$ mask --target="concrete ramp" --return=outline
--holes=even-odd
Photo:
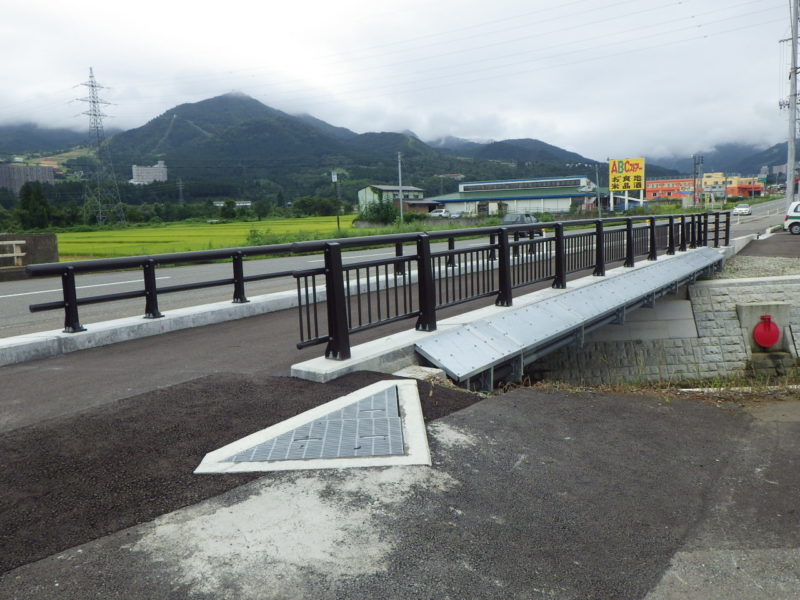
[[[517,309],[510,309],[500,314],[425,338],[416,343],[416,351],[459,383],[480,389],[490,389],[496,376],[512,381],[521,379],[524,366],[549,353],[570,344],[582,345],[584,336],[589,331],[612,322],[623,323],[627,312],[643,306],[652,307],[656,299],[666,294],[675,293],[681,285],[694,281],[698,276],[719,269],[724,258],[718,250],[703,248],[692,252],[671,257],[609,279],[598,278],[597,282]]]

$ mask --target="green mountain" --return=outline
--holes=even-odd
[[[335,168],[346,174],[340,180],[341,193],[346,200],[354,201],[356,190],[370,183],[394,183],[397,179],[397,155],[401,152],[404,183],[425,188],[432,194],[453,191],[457,185],[451,178],[436,177],[440,174],[460,173],[468,180],[508,179],[568,175],[595,177],[595,161],[536,139],[514,139],[481,143],[455,138],[444,138],[430,144],[423,142],[412,132],[372,132],[360,134],[328,123],[310,115],[292,115],[270,107],[244,94],[231,93],[198,102],[178,105],[140,127],[111,136],[107,141],[120,182],[129,179],[131,164],[146,165],[162,160],[166,161],[171,182],[181,179],[186,186],[186,195],[194,199],[224,196],[242,196],[250,198],[276,198],[279,192],[284,199],[305,195],[327,195],[334,193],[330,181],[330,171]],[[88,174],[95,166],[83,158],[68,166]],[[650,173],[670,175],[651,164]],[[601,183],[605,176],[604,162],[600,164]],[[168,182],[161,188],[171,189]]]

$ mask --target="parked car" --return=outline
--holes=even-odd
[[[450,212],[446,209],[441,208],[439,209],[435,209],[429,212],[428,216],[432,218],[450,218]]]
[[[788,208],[785,218],[783,226],[784,231],[788,231],[793,234],[800,234],[800,201],[793,201]]]
[[[752,215],[752,210],[750,204],[739,204],[733,210],[731,214],[735,216],[740,215]]]
[[[503,216],[501,226],[524,225],[530,225],[539,223],[539,220],[533,215],[526,213],[508,213]],[[520,231],[519,233],[520,237],[528,237],[528,231]],[[544,235],[541,229],[538,229],[535,233],[540,236]]]

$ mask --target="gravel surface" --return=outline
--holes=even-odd
[[[711,279],[735,279],[761,277],[786,276],[800,276],[800,258],[772,257],[748,256],[740,255],[726,261],[724,271],[714,275]]]

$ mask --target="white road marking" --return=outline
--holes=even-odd
[[[141,283],[143,280],[130,280],[128,281],[112,282],[97,284],[93,284],[80,286],[76,286],[76,289],[84,289],[115,285],[120,285],[134,283]],[[5,298],[19,297],[23,296],[40,294],[58,292],[62,292],[61,287],[56,289],[42,290],[29,292],[5,295],[0,295],[0,299]],[[156,278],[156,280],[168,279],[172,276],[161,276]]]
[[[393,256],[396,254],[393,252],[386,253],[377,253],[365,255],[360,255],[356,256],[350,255],[342,255],[343,260],[349,259],[353,259],[370,258],[378,256]],[[317,259],[313,260],[309,260],[306,262],[313,263],[325,263],[324,259]]]

